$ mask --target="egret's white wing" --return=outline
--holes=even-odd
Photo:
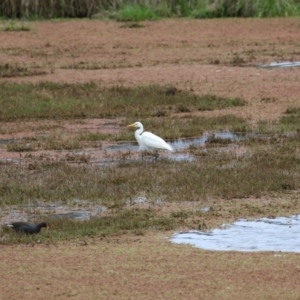
[[[174,149],[161,138],[154,134],[150,132],[143,132],[141,136],[143,144],[143,148],[150,150],[150,149],[155,150],[165,149],[170,151],[174,151]]]

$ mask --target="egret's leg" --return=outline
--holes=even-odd
[[[154,157],[153,161],[157,161],[158,157],[160,156],[158,151],[156,150],[154,153]]]

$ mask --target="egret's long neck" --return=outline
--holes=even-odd
[[[139,144],[140,144],[141,136],[141,135],[143,132],[143,127],[141,127],[135,131],[135,137]]]
[[[144,130],[143,127],[139,127],[135,132],[135,135],[141,135]]]

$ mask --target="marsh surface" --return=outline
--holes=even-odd
[[[41,211],[43,205],[56,204],[45,213],[70,218],[66,221],[51,219],[50,230],[30,239],[16,236],[8,232],[1,236],[0,299],[63,299],[70,297],[81,299],[151,299],[155,298],[174,299],[185,297],[191,299],[299,299],[299,255],[294,253],[274,254],[270,252],[249,253],[204,251],[190,246],[170,244],[169,238],[174,232],[192,230],[211,231],[225,223],[232,224],[241,218],[286,217],[299,214],[299,146],[300,68],[256,68],[257,64],[269,65],[273,62],[300,61],[299,43],[300,39],[299,20],[291,18],[257,19],[233,19],[198,20],[179,19],[144,22],[142,28],[123,28],[119,22],[88,20],[63,20],[30,22],[30,31],[0,32],[1,100],[10,99],[0,111],[1,123],[0,161],[1,165],[1,224],[16,218],[29,218],[37,221],[43,215],[27,204],[38,200]],[[164,153],[158,163],[140,162],[132,132],[126,131],[126,125],[139,120],[147,125],[146,129],[169,140],[197,137],[196,141],[179,141],[175,160],[168,160]],[[243,140],[212,139],[202,147],[201,136],[206,132],[240,132],[267,134],[267,138]],[[217,96],[215,106],[199,105],[194,95],[202,96],[207,94]],[[153,89],[142,88],[158,84],[164,89],[155,89],[156,100],[167,99],[166,103],[145,101]],[[108,101],[104,107],[102,101],[115,93],[121,102]],[[68,205],[70,199],[83,199],[89,203]],[[116,152],[120,143],[130,148]],[[293,131],[294,136],[274,135]],[[289,226],[271,224],[285,229]],[[231,99],[243,99],[238,104]],[[182,99],[190,101],[188,106]]]

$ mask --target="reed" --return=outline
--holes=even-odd
[[[0,5],[0,16],[11,18],[63,18],[74,17],[78,18],[95,16],[110,17],[123,21],[126,20],[130,21],[148,19],[155,19],[158,17],[185,17],[190,16],[198,18],[225,17],[264,17],[287,16],[295,15],[299,14],[299,0],[255,0],[251,1],[245,0],[156,0],[65,0],[38,0],[34,1],[26,0],[3,0]]]

